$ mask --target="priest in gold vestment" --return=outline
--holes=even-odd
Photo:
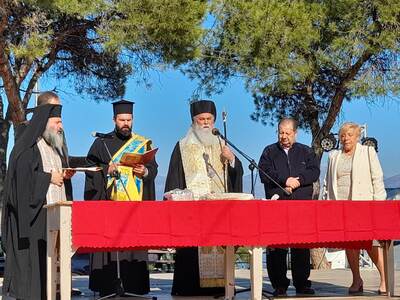
[[[243,170],[241,162],[221,140],[212,134],[216,117],[216,108],[214,102],[207,100],[192,102],[190,108],[192,124],[187,133],[176,145],[172,153],[165,188],[165,192],[177,189],[188,189],[193,193],[194,199],[202,199],[209,193],[242,192],[242,182]],[[220,276],[215,276],[215,273],[223,273],[223,249],[219,247],[209,247],[195,248],[177,248],[175,260],[175,269],[171,294],[183,296],[212,295],[224,292],[224,278]]]
[[[144,165],[139,164],[134,167],[125,166],[120,163],[121,158],[124,153],[143,153],[151,149],[151,141],[144,137],[132,131],[133,123],[133,102],[122,100],[113,103],[114,121],[115,129],[107,135],[112,138],[96,138],[88,153],[87,159],[90,163],[102,167],[102,172],[86,172],[84,196],[85,200],[143,201],[155,200],[155,186],[154,182],[158,169],[155,159]],[[129,293],[145,294],[150,291],[149,271],[147,265],[147,251],[119,251],[120,271],[120,277],[125,291]],[[91,254],[90,264],[89,287],[92,291],[97,292],[103,297],[115,293],[117,285],[117,257],[116,252],[97,252]]]

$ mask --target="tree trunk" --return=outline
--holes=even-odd
[[[311,260],[313,269],[330,269],[331,267],[330,263],[327,260],[325,256],[326,248],[317,248],[315,249],[311,249],[310,252]],[[322,157],[323,153],[322,147],[320,146],[320,142],[324,133],[321,134],[319,126],[318,128],[312,128],[313,136],[313,140],[314,142],[312,146],[315,153],[319,162],[321,162]],[[320,195],[321,187],[321,183],[319,179],[318,181],[314,183],[313,200],[318,200]]]
[[[318,248],[314,249],[311,249],[310,252],[311,260],[313,269],[330,269],[331,267],[325,256],[326,249],[324,248]],[[314,183],[313,201],[314,200],[318,200],[320,192],[320,182],[319,180]]]
[[[4,200],[4,195],[5,179],[7,167],[6,163],[7,155],[8,138],[9,134],[10,125],[8,121],[4,118],[3,107],[3,102],[1,96],[0,98],[0,208],[4,207],[3,206]]]

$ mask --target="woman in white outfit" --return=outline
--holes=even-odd
[[[354,123],[349,122],[342,125],[339,132],[339,137],[342,149],[330,152],[328,160],[328,168],[324,185],[324,199],[333,200],[386,200],[386,194],[383,181],[383,173],[376,153],[373,147],[364,146],[359,143],[361,132],[361,127]],[[347,249],[346,253],[353,277],[352,283],[348,290],[349,294],[363,293],[363,281],[360,275],[359,264],[359,250]],[[380,276],[379,294],[387,294],[383,264],[383,250],[375,240],[372,249],[367,251],[373,262],[376,266],[379,272]]]

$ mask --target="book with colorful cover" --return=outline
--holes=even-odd
[[[142,164],[144,165],[148,163],[155,158],[155,156],[158,150],[158,148],[154,148],[154,149],[147,151],[144,153],[126,153],[122,155],[120,162],[123,165],[133,167],[138,164]]]

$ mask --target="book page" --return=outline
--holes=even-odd
[[[78,172],[95,172],[100,171],[103,169],[100,167],[77,167],[75,168],[63,168],[63,170],[70,170]]]

